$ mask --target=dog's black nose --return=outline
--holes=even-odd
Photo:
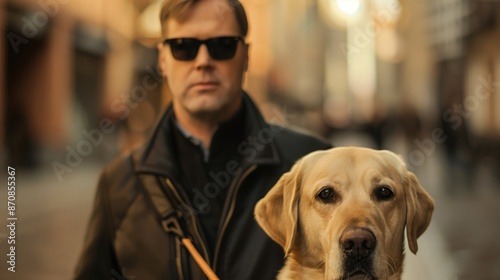
[[[365,258],[369,256],[373,251],[376,245],[376,238],[370,230],[363,228],[348,228],[343,233],[340,238],[340,245],[344,253],[347,257],[356,258]]]

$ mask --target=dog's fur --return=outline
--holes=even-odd
[[[353,279],[401,279],[404,255],[404,231],[406,227],[409,248],[414,254],[418,250],[417,239],[428,227],[434,207],[434,201],[422,187],[413,173],[408,171],[405,164],[400,157],[388,151],[380,151],[364,148],[343,147],[311,153],[299,160],[288,173],[284,174],[266,196],[257,203],[255,210],[255,216],[258,223],[270,237],[284,248],[286,257],[285,265],[278,275],[278,279],[326,279],[330,280]],[[358,241],[360,247],[350,251],[348,247]],[[331,199],[324,200],[328,193],[333,194]]]

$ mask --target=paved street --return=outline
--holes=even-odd
[[[500,186],[488,164],[479,167],[474,179],[473,188],[466,188],[465,181],[453,186],[444,186],[448,180],[445,176],[448,164],[440,152],[435,152],[416,172],[423,186],[429,191],[436,201],[436,210],[430,227],[419,240],[419,251],[416,257],[408,249],[404,280],[453,280],[457,279],[488,280],[500,279],[500,224],[499,220],[500,206]],[[82,245],[84,230],[89,215],[100,165],[89,161],[77,168],[60,183],[50,168],[33,172],[17,171],[17,184],[16,265],[16,273],[8,272],[6,262],[6,245],[7,228],[3,225],[0,230],[2,259],[1,279],[29,279],[46,280],[70,279],[75,262]],[[6,212],[2,208],[0,220],[6,224]],[[1,200],[5,200],[5,189],[2,188]],[[456,176],[469,175],[456,172]],[[141,279],[139,274],[136,279]]]
[[[74,172],[65,176],[64,181],[60,183],[51,169],[28,172],[18,171],[16,175],[17,185],[17,192],[16,196],[17,208],[16,241],[16,273],[7,272],[6,256],[7,248],[4,237],[1,239],[0,249],[2,256],[2,268],[0,272],[0,279],[17,280],[33,279],[44,280],[70,279],[71,275],[78,253],[81,249],[85,226],[89,216],[99,168],[96,164],[89,164],[84,162],[80,167],[76,168]],[[6,221],[6,211],[1,209],[0,221]],[[0,232],[4,236],[8,233],[6,227],[2,226]],[[3,187],[1,198],[5,199]],[[2,208],[6,204],[2,201]]]

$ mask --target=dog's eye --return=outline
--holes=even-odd
[[[375,195],[378,200],[388,200],[395,196],[391,189],[387,186],[379,186],[375,191]]]
[[[321,200],[323,202],[330,202],[334,200],[335,193],[333,189],[331,188],[324,188],[318,193],[317,198]]]

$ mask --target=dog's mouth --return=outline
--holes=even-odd
[[[376,277],[370,272],[363,269],[358,269],[360,270],[353,271],[349,273],[348,273],[341,278],[343,280],[378,280],[378,278]]]
[[[344,275],[341,279],[358,280],[377,280],[378,278],[374,275],[373,270],[373,266],[372,259],[368,258],[360,260],[353,259],[351,258],[347,258],[344,263]]]

